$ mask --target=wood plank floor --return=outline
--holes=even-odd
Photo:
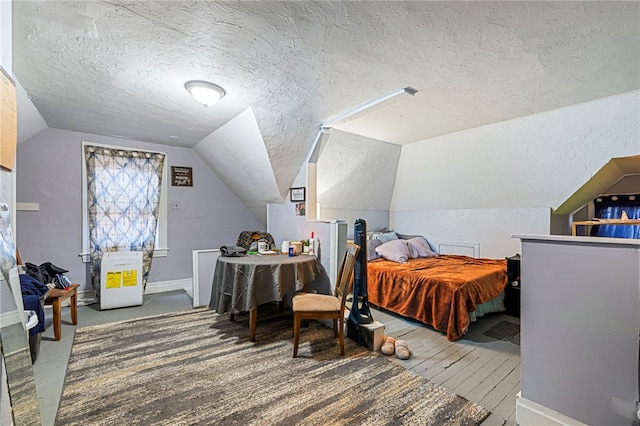
[[[500,425],[516,426],[515,410],[516,404],[516,395],[520,389],[520,346],[508,341],[497,340],[482,334],[502,320],[518,324],[520,319],[502,314],[490,314],[471,324],[465,337],[455,342],[448,341],[443,333],[436,331],[431,327],[376,308],[371,306],[373,319],[385,324],[385,335],[407,341],[412,354],[410,359],[403,361],[391,356],[392,361],[437,384],[486,408],[492,414],[482,423],[487,426]]]

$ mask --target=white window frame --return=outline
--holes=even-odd
[[[90,245],[88,217],[88,191],[87,174],[85,154],[85,146],[89,145],[107,148],[117,150],[133,150],[143,152],[158,152],[164,154],[165,158],[163,164],[163,177],[161,185],[161,193],[159,205],[159,213],[156,234],[154,253],[153,257],[166,257],[169,251],[168,244],[167,218],[168,212],[167,206],[168,174],[168,156],[165,152],[145,150],[137,148],[96,143],[83,141],[81,153],[82,175],[82,252],[80,255],[84,263],[90,262]]]

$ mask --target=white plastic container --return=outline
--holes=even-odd
[[[288,241],[283,241],[281,247],[281,253],[286,255],[288,254],[290,242]]]
[[[142,266],[142,251],[123,251],[121,252],[108,252],[103,254],[101,266],[101,280],[100,305],[102,310],[122,307],[142,305],[143,301]]]

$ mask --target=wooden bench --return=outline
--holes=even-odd
[[[44,304],[53,306],[53,320],[55,341],[59,341],[61,338],[61,310],[62,304],[65,300],[70,299],[71,319],[73,325],[77,325],[77,288],[81,285],[77,284],[72,284],[66,289],[52,289],[47,293]]]

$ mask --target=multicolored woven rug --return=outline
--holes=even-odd
[[[302,329],[299,358],[292,358],[292,316],[288,313],[273,309],[259,311],[256,342],[248,340],[248,315],[236,315],[235,321],[206,309],[194,309],[170,314],[77,329],[56,424],[61,425],[103,425],[126,424],[162,425],[211,425],[215,424],[262,425],[403,425],[477,425],[489,415],[485,409],[422,378],[346,339],[346,356],[340,356],[332,330],[317,321]]]

